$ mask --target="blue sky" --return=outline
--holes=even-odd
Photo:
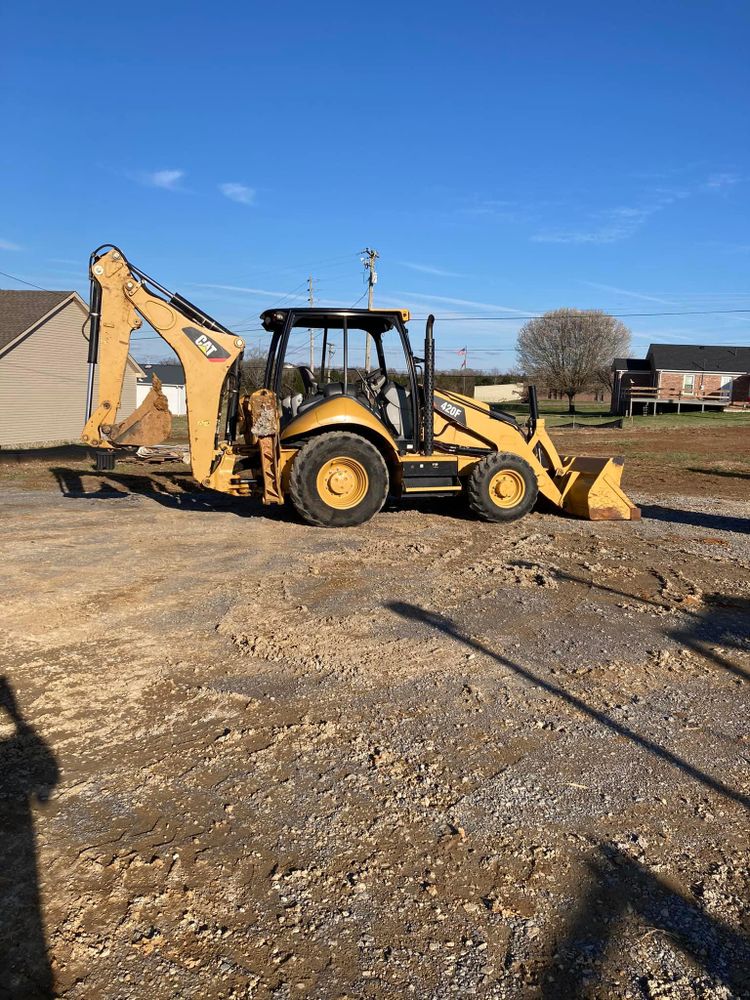
[[[750,6],[745,2],[513,3],[261,3],[55,4],[7,0],[0,24],[5,40],[0,83],[5,140],[1,150],[0,269],[48,288],[85,288],[89,250],[103,242],[117,243],[137,265],[254,339],[262,308],[298,301],[310,272],[320,301],[351,306],[365,291],[358,251],[368,244],[381,253],[375,305],[397,305],[444,318],[435,326],[443,365],[458,363],[454,351],[468,343],[470,365],[508,368],[521,315],[561,306],[596,307],[624,314],[750,308],[750,59]],[[750,314],[632,317],[635,354],[651,341],[750,343]],[[166,345],[140,336],[134,351],[143,360],[166,357]],[[506,321],[464,321],[462,316],[508,316]],[[420,340],[422,324],[413,322],[412,337]],[[0,275],[3,287],[22,287]]]

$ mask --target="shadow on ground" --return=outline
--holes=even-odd
[[[34,802],[43,804],[58,781],[59,773],[55,757],[48,745],[23,718],[10,685],[4,677],[0,677],[0,705],[4,719],[12,725],[12,733],[0,741],[0,996],[6,1000],[40,1000],[54,996],[52,976],[47,952],[40,900],[33,811]]]
[[[542,1000],[557,1000],[587,996],[587,985],[600,980],[599,968],[610,950],[615,951],[625,923],[635,917],[639,925],[639,937],[658,934],[671,946],[686,954],[696,966],[739,996],[747,996],[750,979],[750,941],[729,925],[705,912],[701,906],[702,884],[692,885],[690,893],[678,890],[614,846],[603,844],[588,865],[593,881],[590,891],[578,901],[552,961],[542,976]],[[642,987],[646,996],[654,996],[643,976]]]
[[[671,637],[695,653],[707,659],[743,680],[750,680],[750,673],[740,665],[731,661],[723,654],[726,650],[750,653],[750,599],[719,594],[707,594],[703,596],[704,606],[700,612],[690,613],[687,625],[670,632]]]
[[[587,987],[597,979],[597,967],[622,935],[617,924],[635,914],[647,933],[660,932],[709,975],[744,997],[750,978],[750,941],[727,924],[705,913],[700,904],[701,886],[694,886],[692,899],[613,846],[604,845],[590,865],[594,888],[578,902],[554,958],[542,975],[542,1000],[563,1000],[587,996]],[[747,808],[750,800],[746,795],[594,707],[556,683],[498,653],[463,632],[450,618],[405,602],[391,602],[386,607],[403,617],[447,635],[561,700],[604,727],[716,793]],[[725,641],[742,645],[742,633],[711,617],[711,608],[706,615],[695,615],[696,622],[681,635],[687,643],[692,636],[721,635]],[[644,995],[652,996],[645,983]]]
[[[713,530],[724,530],[737,533],[750,533],[750,518],[735,517],[666,507],[659,505],[646,505],[641,506],[641,511],[643,519],[650,519],[670,523],[683,524]]]
[[[721,469],[698,467],[691,467],[687,471],[695,473],[712,476],[736,479],[750,479],[750,472],[736,471]]]
[[[702,595],[703,606],[696,611],[686,607],[678,608],[686,620],[681,626],[666,633],[681,645],[745,681],[750,680],[750,673],[740,665],[730,660],[721,652],[728,649],[750,654],[750,600],[740,596],[711,593]],[[632,593],[558,569],[555,573],[556,578],[567,581],[632,601],[658,608],[669,607],[669,602]]]
[[[260,516],[274,520],[302,523],[291,504],[265,506],[257,497],[238,498],[214,491],[200,489],[191,477],[172,472],[143,474],[90,471],[62,466],[51,466],[50,471],[54,474],[62,495],[72,499],[95,500],[120,500],[133,495],[142,496],[171,509],[212,512],[223,511],[246,517]],[[461,520],[478,520],[460,497],[443,499],[413,498],[399,501],[387,500],[382,512],[389,513],[403,509],[413,509],[428,514],[436,514]]]
[[[265,507],[255,498],[239,498],[212,491],[197,489],[194,481],[187,476],[169,473],[168,484],[155,474],[141,475],[127,473],[87,471],[54,465],[50,470],[55,476],[62,494],[70,499],[97,500],[120,500],[133,495],[142,496],[170,509],[210,512],[226,512],[245,517],[258,516],[277,519],[285,508]]]
[[[441,614],[404,602],[389,602],[386,607],[403,617],[434,629],[462,643],[467,647],[490,658],[500,665],[566,703],[606,728],[725,798],[750,810],[750,796],[730,786],[718,778],[703,771],[678,755],[590,705],[558,684],[494,651],[479,641],[464,634],[452,620]]]

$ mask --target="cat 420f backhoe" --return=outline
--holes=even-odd
[[[267,504],[283,504],[288,497],[304,521],[317,526],[351,526],[365,522],[380,510],[389,494],[396,497],[465,495],[475,514],[490,521],[511,521],[533,510],[539,494],[567,513],[593,519],[636,519],[640,513],[621,489],[622,460],[560,456],[538,416],[535,391],[529,390],[530,419],[523,429],[512,415],[491,410],[488,404],[434,386],[433,316],[427,322],[423,359],[414,356],[409,339],[407,310],[288,308],[267,310],[259,319],[271,338],[261,389],[241,395],[244,340],[178,294],[170,292],[129,262],[118,248],[107,245],[95,250],[90,259],[91,292],[88,400],[82,439],[113,465],[116,449],[158,445],[170,435],[171,419],[166,398],[156,377],[148,396],[133,414],[116,424],[131,334],[145,319],[174,350],[184,368],[190,459],[194,478],[204,487],[240,497],[258,496]],[[371,354],[361,349],[368,337],[376,365],[369,370],[358,360]],[[320,348],[318,374],[312,368],[312,345]],[[98,400],[94,401],[94,370],[99,363]],[[299,363],[310,342],[311,365]]]

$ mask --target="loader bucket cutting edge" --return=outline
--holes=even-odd
[[[584,457],[563,457],[562,470],[555,478],[555,483],[562,493],[561,506],[566,513],[592,520],[638,520],[641,515],[640,509],[631,502],[620,486],[623,468],[623,457],[605,459]]]
[[[109,439],[114,445],[136,445],[150,447],[161,443],[170,436],[172,424],[172,416],[168,406],[168,400],[163,392],[160,380],[153,374],[151,390],[137,409],[121,423],[112,428]]]

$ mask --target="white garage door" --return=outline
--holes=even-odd
[[[162,385],[162,390],[166,396],[169,404],[169,409],[172,414],[176,416],[186,415],[185,390],[184,386],[172,385]],[[137,403],[139,406],[147,396],[151,387],[150,382],[143,384],[139,383],[137,386]]]

